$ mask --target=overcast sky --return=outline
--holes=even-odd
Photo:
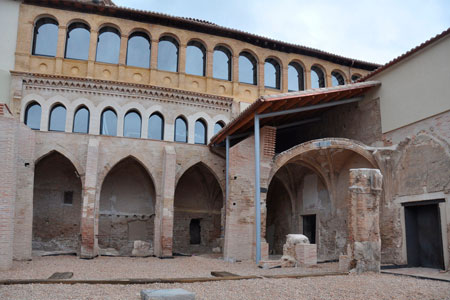
[[[333,0],[312,1],[308,0],[203,0],[113,0],[117,5],[134,8],[165,13],[176,16],[190,17],[210,21],[222,26],[241,30],[279,40],[315,48],[348,57],[383,64],[450,27],[450,0]]]

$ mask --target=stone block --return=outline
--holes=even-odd
[[[300,265],[313,265],[317,264],[317,245],[315,244],[296,244],[295,247],[295,258]]]
[[[154,255],[153,254],[153,248],[151,243],[139,240],[135,240],[134,242],[134,246],[132,252],[132,256],[142,257],[146,257]]]
[[[339,258],[339,264],[338,268],[339,272],[348,272],[351,268],[351,257],[347,255],[340,255]]]
[[[195,300],[195,294],[186,290],[182,289],[162,289],[160,290],[141,290],[141,299],[144,300],[160,300],[164,299],[177,300]]]

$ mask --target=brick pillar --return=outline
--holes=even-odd
[[[35,131],[17,121],[18,124],[16,134],[16,138],[18,157],[16,166],[17,178],[17,184],[15,205],[13,257],[16,260],[32,260],[32,231],[33,209],[34,166],[33,163],[34,159]]]
[[[229,260],[236,259],[254,259],[256,253],[255,218],[255,190],[254,137],[252,136],[235,145],[230,150],[229,189],[229,198],[227,199],[226,210],[225,238],[224,249],[224,257]],[[261,153],[260,157],[261,187],[261,259],[267,259],[268,253],[268,245],[265,239],[266,197],[267,197],[268,181],[273,156],[275,149],[275,142],[276,128],[267,126],[260,130],[260,145]]]
[[[174,146],[165,146],[164,151],[161,195],[157,197],[155,222],[154,247],[155,255],[159,257],[172,257],[173,232],[174,197],[175,191],[176,160],[176,154]]]
[[[97,240],[96,235],[98,230],[96,214],[98,214],[96,211],[97,183],[99,142],[96,138],[91,138],[88,145],[85,176],[85,180],[83,188],[83,201],[82,205],[81,228],[80,227],[81,235],[81,241],[80,258],[94,258],[97,254]]]
[[[16,125],[13,118],[0,117],[0,170],[0,270],[7,270],[12,266],[13,252],[14,226],[14,208],[16,193],[16,170],[17,150],[15,137],[16,129]]]
[[[379,224],[379,211],[380,197],[382,189],[382,176],[380,170],[376,169],[350,169],[349,182],[348,211],[348,252],[347,254],[350,261],[350,268],[356,268],[357,273],[372,271],[376,272],[380,272],[381,250],[381,242]]]

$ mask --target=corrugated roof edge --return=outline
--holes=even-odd
[[[239,34],[258,40],[262,40],[267,43],[277,44],[283,47],[289,47],[297,49],[300,51],[310,52],[330,58],[331,59],[321,58],[333,62],[332,58],[346,62],[341,65],[352,65],[357,64],[359,67],[354,66],[361,69],[372,70],[380,66],[379,64],[369,62],[361,60],[349,58],[321,50],[305,46],[294,44],[273,39],[239,30],[218,25],[208,21],[183,17],[178,17],[162,13],[142,10],[120,6],[102,6],[89,3],[84,3],[71,0],[55,0],[51,1],[47,0],[24,0],[24,3],[46,6],[50,6],[53,4],[63,4],[76,3],[80,6],[76,7],[80,10],[82,5],[90,9],[96,9],[98,13],[103,13],[103,14],[117,10],[130,13],[139,13],[157,17],[164,18],[168,21],[180,21],[205,27],[211,29],[222,30],[232,34]],[[63,5],[64,9],[71,10],[68,6]]]
[[[271,95],[262,96],[260,97],[236,117],[232,119],[229,123],[210,139],[209,146],[212,146],[217,138],[219,136],[240,121],[255,112],[260,105],[265,102],[278,100],[289,99],[304,96],[309,96],[323,94],[328,92],[332,92],[342,90],[348,90],[381,85],[381,83],[377,81],[364,81],[366,82],[350,83],[352,84],[341,85],[334,87],[330,87],[293,92]]]
[[[445,37],[449,34],[450,34],[450,26],[449,28],[415,47],[401,55],[393,59],[387,63],[383,65],[359,79],[357,82],[363,82],[381,72],[402,61],[407,58],[419,51],[423,49],[437,41]]]

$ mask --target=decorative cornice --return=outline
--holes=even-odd
[[[25,89],[60,91],[68,91],[88,95],[106,95],[115,97],[120,96],[120,97],[155,101],[169,103],[180,103],[190,106],[197,106],[212,109],[226,111],[231,111],[231,107],[233,102],[233,98],[219,96],[176,89],[147,85],[112,81],[82,78],[34,73],[11,71],[12,76],[16,76],[21,78]]]

